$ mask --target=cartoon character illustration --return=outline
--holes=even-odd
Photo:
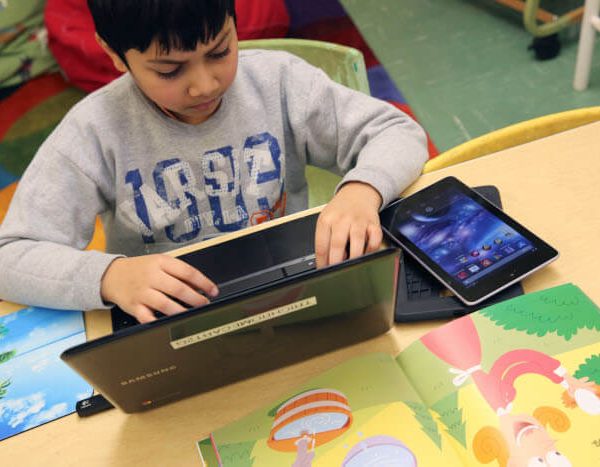
[[[292,465],[292,467],[310,467],[314,458],[315,454],[314,450],[315,448],[315,437],[305,430],[301,432],[301,437],[294,442],[297,447],[297,457],[295,461]]]
[[[545,377],[552,382],[563,386],[578,406],[588,414],[595,415],[600,414],[600,399],[595,393],[595,384],[586,378],[578,379],[569,374],[559,361],[541,352],[528,349],[518,349],[507,352],[499,357],[488,372],[484,371],[481,365],[481,342],[476,328],[470,316],[448,323],[453,332],[436,330],[420,339],[428,349],[442,360],[453,366],[448,370],[456,375],[452,382],[458,387],[471,378],[490,406],[499,415],[509,413],[516,395],[515,380],[520,376],[526,374],[538,374]]]
[[[489,426],[484,427],[478,431],[473,440],[473,451],[477,459],[483,463],[497,462],[499,467],[568,467],[572,465],[568,458],[556,449],[556,442],[548,432],[546,426],[557,432],[566,432],[570,427],[570,422],[565,413],[558,409],[550,407],[539,407],[534,412],[533,417],[525,414],[514,415],[506,414],[500,417],[500,429]]]
[[[598,415],[600,411],[600,400],[595,383],[587,377],[577,378],[567,372],[559,361],[541,352],[530,349],[516,349],[505,353],[496,359],[489,371],[485,371],[481,366],[482,355],[480,338],[472,319],[468,316],[449,323],[450,330],[434,330],[420,340],[433,354],[452,366],[449,370],[454,375],[453,384],[458,387],[471,378],[483,397],[498,416],[500,429],[486,427],[478,432],[473,441],[474,452],[480,461],[487,463],[496,459],[500,467],[567,467],[571,465],[570,461],[556,450],[555,442],[548,433],[546,425],[559,432],[566,431],[571,424],[563,411],[550,407],[537,408],[533,417],[527,414],[511,414],[512,404],[516,397],[515,380],[525,374],[538,374],[567,389],[563,399],[569,401],[590,415]]]

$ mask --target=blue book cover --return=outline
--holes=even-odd
[[[59,310],[36,307],[28,307],[0,317],[0,440],[4,439],[74,412],[76,401],[92,396],[93,388],[58,358],[62,351],[72,346],[85,342],[86,338],[82,311]]]

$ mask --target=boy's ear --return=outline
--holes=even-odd
[[[110,48],[110,47],[96,32],[95,36],[96,40],[108,56],[109,56],[117,70],[124,73],[128,71],[127,63],[124,63],[120,56]]]

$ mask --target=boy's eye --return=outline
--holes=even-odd
[[[230,52],[231,51],[229,47],[228,47],[222,51],[218,52],[211,53],[209,56],[209,58],[216,60],[226,57]]]
[[[181,71],[181,67],[179,65],[178,67],[171,71],[167,72],[162,72],[156,71],[157,74],[160,78],[165,79],[172,79],[176,77],[180,72]]]

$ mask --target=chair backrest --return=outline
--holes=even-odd
[[[596,121],[600,121],[600,106],[575,109],[543,116],[520,122],[475,138],[450,149],[431,159],[425,164],[424,173],[436,170],[522,144]]]
[[[355,90],[370,94],[365,63],[363,53],[354,48],[337,44],[321,41],[298,39],[285,38],[281,39],[262,39],[239,41],[239,49],[256,49],[283,50],[298,56],[313,65],[321,69],[333,80]],[[308,203],[309,207],[319,206],[328,202],[331,198],[337,185],[341,179],[338,175],[316,167],[307,166],[305,172],[309,187],[309,198]]]
[[[333,80],[348,87],[365,93],[370,94],[365,62],[362,52],[354,48],[337,44],[321,41],[301,39],[285,38],[281,39],[261,39],[240,41],[238,46],[242,49],[258,49],[283,50],[298,56],[315,66],[322,69]]]

